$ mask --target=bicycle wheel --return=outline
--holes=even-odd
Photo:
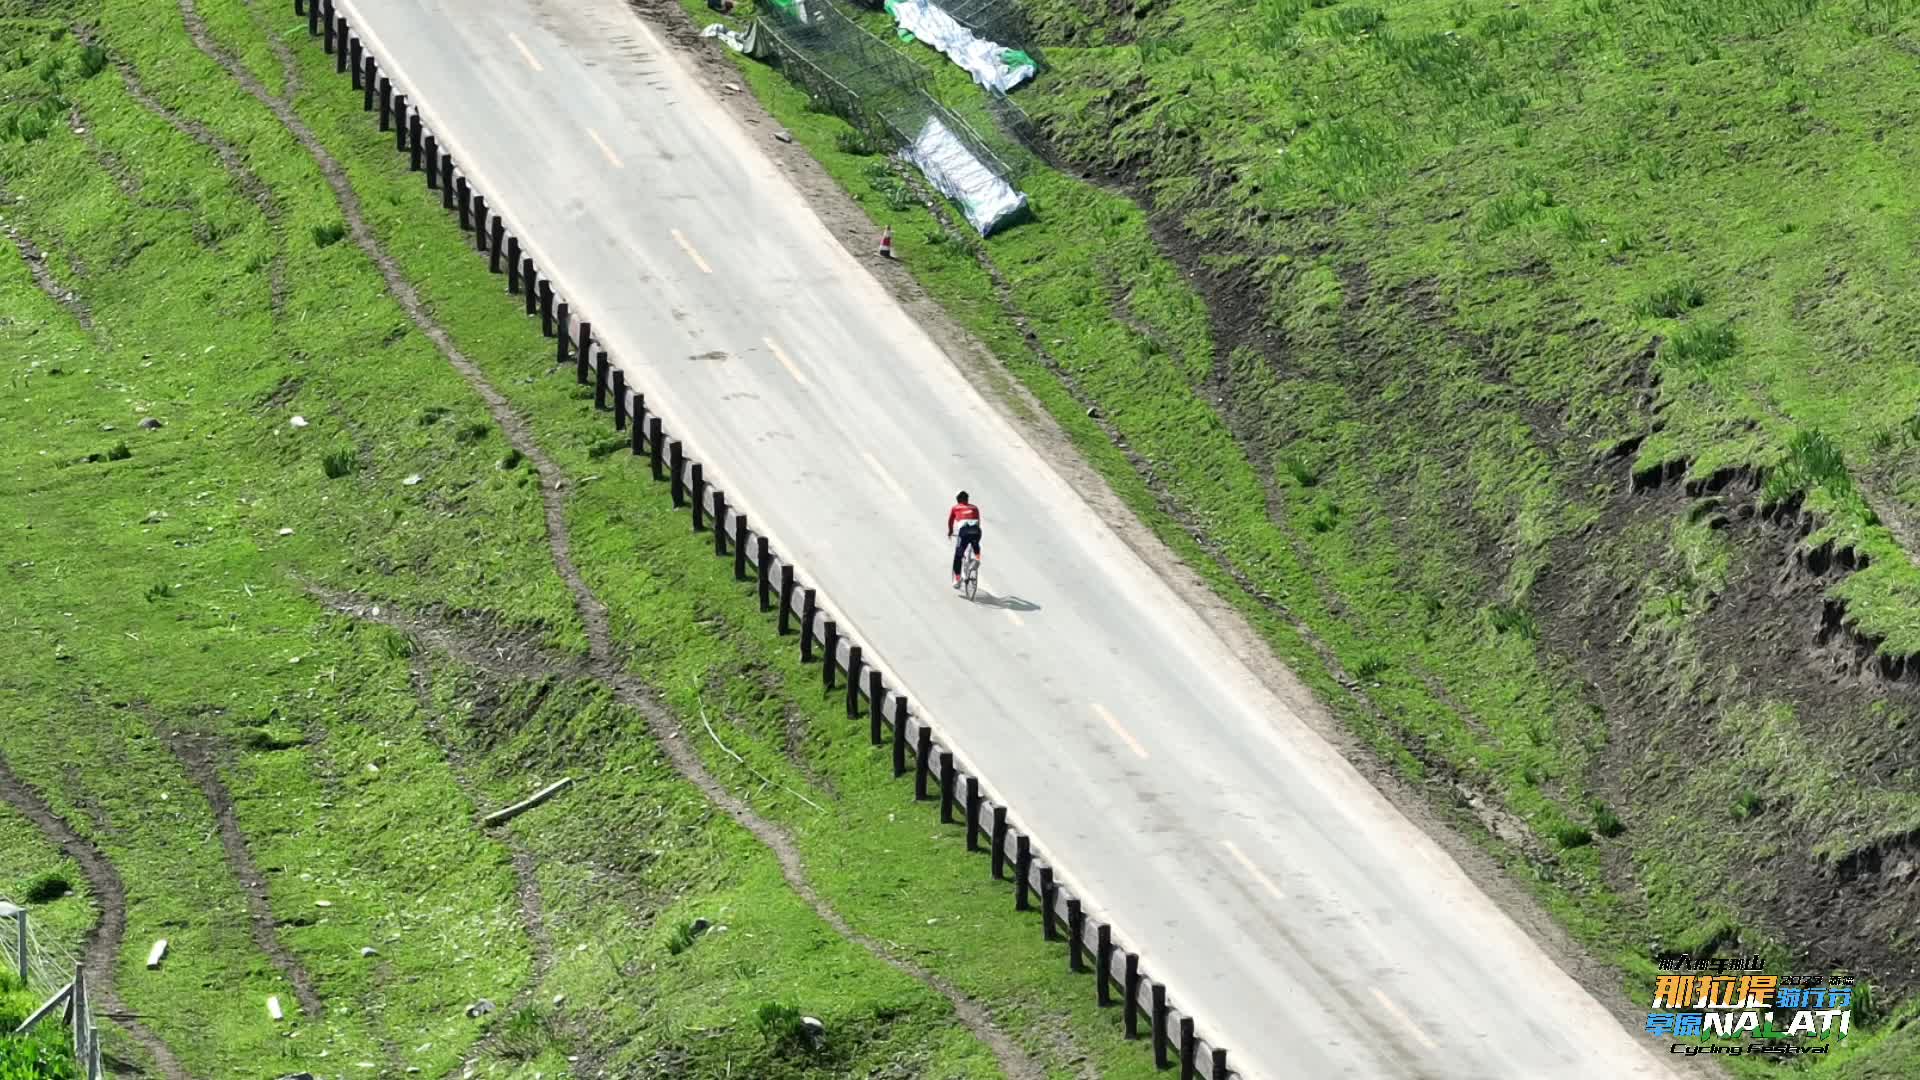
[[[968,600],[972,601],[976,595],[978,576],[978,558],[970,558],[966,567],[963,579],[963,593]]]

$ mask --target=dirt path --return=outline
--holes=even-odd
[[[125,887],[111,861],[90,841],[80,836],[31,788],[12,772],[4,756],[0,756],[0,798],[29,820],[81,868],[100,911],[100,921],[88,935],[84,952],[84,962],[92,994],[96,997],[100,1009],[149,1054],[167,1080],[190,1080],[190,1075],[166,1043],[137,1019],[115,992],[115,970],[127,927],[127,903]]]
[[[232,794],[219,777],[216,763],[219,747],[213,738],[169,730],[163,720],[155,725],[157,732],[202,791],[213,812],[229,869],[245,894],[252,940],[291,984],[302,1011],[308,1018],[319,1018],[326,1008],[310,974],[287,946],[278,939],[278,921],[272,911],[265,877],[257,866],[236,817]]]

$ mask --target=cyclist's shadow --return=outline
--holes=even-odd
[[[999,596],[982,587],[976,589],[973,602],[980,605],[1015,612],[1031,612],[1041,610],[1040,605],[1015,595]]]

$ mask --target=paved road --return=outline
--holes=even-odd
[[[483,187],[559,288],[593,319],[595,333],[750,519],[798,562],[976,772],[1030,826],[1063,879],[1118,928],[1249,1077],[1540,1078],[1663,1076],[1666,1068],[1477,890],[1459,868],[1285,706],[970,385],[951,361],[827,231],[752,135],[713,100],[668,46],[615,0],[336,0],[390,66],[446,146]],[[967,606],[947,590],[944,510],[962,486],[984,507],[987,605]]]

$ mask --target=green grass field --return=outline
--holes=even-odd
[[[1355,3],[1031,0],[1035,41],[1050,67],[1014,95],[1073,174],[1044,168],[1023,179],[1036,219],[982,243],[929,220],[864,149],[774,70],[742,60],[748,84],[878,222],[893,224],[911,273],[992,348],[1149,524],[1236,605],[1361,737],[1495,852],[1644,1002],[1655,952],[1764,953],[1782,970],[1848,969],[1877,988],[1876,1012],[1912,1019],[1916,902],[1903,883],[1920,851],[1920,759],[1911,748],[1920,646],[1920,355],[1915,352],[1913,138],[1920,4],[1899,1]],[[1895,1017],[1812,1071],[1847,1077],[1908,1075],[1920,1068],[1914,1028]],[[884,15],[862,19],[931,75],[942,100],[968,116],[986,112],[964,73],[922,44],[892,42]]]
[[[562,1075],[989,1077],[1007,1072],[1135,1077],[1152,1065],[988,874],[984,860],[890,779],[886,764],[652,483],[621,453],[540,338],[379,133],[283,4],[195,3],[206,41],[238,58],[337,160],[374,240],[556,468],[573,563],[608,613],[618,654],[598,655],[555,563],[536,466],[388,291],[315,158],[187,34],[177,7],[132,0],[0,1],[0,166],[10,244],[45,255],[1,263],[6,603],[0,621],[10,676],[0,688],[0,759],[107,868],[81,866],[18,810],[0,807],[0,893],[18,895],[51,873],[72,891],[35,908],[42,933],[78,954],[90,927],[124,921],[122,941],[99,960],[113,995],[141,1020],[106,1031],[110,1061],[170,1076],[310,1070],[322,1075]],[[764,843],[677,771],[649,724],[663,723],[755,827],[786,837],[805,893]],[[574,788],[503,829],[482,830],[476,818],[565,775]],[[825,1021],[824,1049],[795,1039],[790,1009]],[[142,961],[162,936],[171,952],[157,972]],[[964,1023],[950,994],[980,1008]]]

